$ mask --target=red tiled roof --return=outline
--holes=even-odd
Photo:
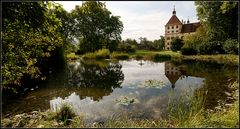
[[[199,27],[200,26],[200,22],[195,23],[183,24],[182,28],[181,33],[186,33],[195,32],[198,26]]]
[[[176,15],[173,15],[167,23],[166,25],[175,24],[182,24],[179,19],[178,19]]]

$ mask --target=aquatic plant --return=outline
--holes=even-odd
[[[162,80],[156,80],[152,79],[154,80],[146,80],[142,83],[139,84],[138,87],[145,88],[156,88],[160,89],[164,87],[165,86]]]
[[[74,113],[72,108],[70,104],[64,103],[62,103],[60,108],[61,109],[57,110],[55,118],[60,121],[61,121],[65,124],[69,124],[70,120],[71,119],[75,117],[76,116],[75,113]]]
[[[125,96],[123,96],[119,97],[117,100],[116,98],[117,104],[124,105],[128,106],[129,104],[138,103],[140,103],[138,102],[140,101],[135,98],[133,98]]]

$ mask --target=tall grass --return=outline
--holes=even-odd
[[[107,49],[101,49],[97,51],[96,51],[93,53],[87,53],[83,55],[83,59],[109,59],[110,57],[110,51]]]
[[[71,119],[72,119],[76,116],[75,113],[74,113],[72,108],[71,105],[70,105],[66,103],[62,103],[60,108],[61,109],[57,110],[56,115],[57,116],[55,116],[57,120],[61,121],[65,124],[69,124],[70,120]]]
[[[130,56],[126,53],[113,52],[111,56],[111,58],[118,59],[122,60],[130,58],[128,57]]]

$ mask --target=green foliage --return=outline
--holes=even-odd
[[[100,49],[102,50],[98,50],[96,53],[96,59],[109,59],[110,57],[110,51],[107,49]]]
[[[61,22],[57,19],[53,12],[50,11],[50,8],[54,8],[56,6],[54,4],[47,2],[25,2],[10,3],[4,2],[3,7],[7,10],[4,10],[3,17],[3,28],[2,33],[3,43],[2,48],[3,46],[3,89],[11,89],[15,90],[17,88],[22,84],[23,78],[44,79],[46,75],[43,74],[44,70],[45,69],[49,68],[49,62],[52,57],[56,52],[56,50],[60,50],[63,42],[62,41],[61,35],[58,31],[59,27],[61,26]],[[36,12],[34,11],[39,10]]]
[[[97,1],[85,1],[87,2],[83,2],[81,8],[80,6],[76,6],[74,10],[71,13],[74,20],[75,20],[73,29],[75,30],[75,37],[81,37],[80,43],[80,47],[81,53],[92,52],[93,52],[99,49],[106,48],[112,51],[116,48],[121,39],[121,35],[120,35],[123,29],[123,25],[121,21],[119,20],[120,16],[113,16],[110,11],[106,8],[105,3],[104,3]]]
[[[111,56],[111,58],[119,59],[121,59],[119,60],[124,59],[122,60],[127,59],[129,58],[129,55],[126,53],[113,52]]]
[[[153,41],[153,49],[156,50],[161,50],[159,51],[163,50],[165,41],[164,36],[160,36],[160,39],[156,40]]]
[[[123,43],[120,43],[118,47],[118,51],[130,53],[134,53],[136,50],[136,46],[134,45],[130,45],[132,44],[121,42]]]
[[[183,40],[178,38],[174,38],[171,42],[171,49],[172,51],[176,51],[181,50],[181,49],[183,45]]]
[[[202,42],[202,43],[198,45],[198,50],[200,54],[217,54],[221,53],[220,54],[224,53],[224,51],[222,47],[223,43],[224,42],[218,41],[213,41],[211,42]]]
[[[238,4],[240,4],[236,1],[221,1],[217,2],[213,1],[196,1],[195,3],[197,10],[197,14],[202,24],[207,31],[207,35],[209,36],[210,41],[218,40],[219,41],[224,41],[228,39],[228,38],[237,39],[238,35],[238,19],[237,21],[238,13]]]
[[[151,57],[150,58],[151,60],[159,62],[169,60],[171,59],[171,55],[165,54],[153,54],[149,56]]]
[[[194,49],[189,47],[184,48],[186,47],[182,47],[181,50],[181,54],[184,55],[196,55],[197,53],[198,52]]]
[[[106,59],[110,58],[110,51],[107,49],[103,49],[96,51],[93,53],[87,53],[83,55],[83,59]]]
[[[56,113],[56,116],[55,116],[57,120],[64,122],[64,124],[68,125],[70,121],[69,120],[74,118],[76,116],[74,112],[73,111],[72,107],[68,104],[67,103],[63,103],[60,108]]]
[[[224,51],[229,54],[238,54],[239,43],[238,42],[236,39],[229,39],[225,41],[223,47]]]

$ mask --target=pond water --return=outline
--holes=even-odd
[[[21,97],[17,99],[10,99],[3,103],[3,115],[15,114],[37,110],[45,110],[47,109],[56,110],[62,102],[66,102],[72,105],[75,113],[83,115],[86,121],[92,122],[104,119],[116,115],[127,114],[131,117],[136,118],[142,118],[155,119],[165,116],[170,94],[172,98],[177,98],[186,92],[193,95],[195,89],[200,89],[208,91],[205,108],[212,108],[217,105],[219,100],[224,101],[227,97],[226,92],[230,92],[227,85],[237,79],[237,67],[197,62],[172,62],[174,61],[156,62],[140,60],[109,61],[111,60],[97,61],[86,61],[78,60],[73,62],[69,62],[66,68],[57,73],[51,75],[49,80],[45,83],[32,89]]]

